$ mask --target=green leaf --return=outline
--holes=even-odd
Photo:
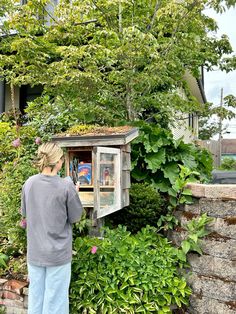
[[[174,188],[169,188],[168,190],[168,194],[173,197],[176,198],[178,194],[177,192],[179,192],[173,189]]]
[[[183,195],[187,195],[192,196],[192,191],[191,190],[186,188],[187,189],[184,189],[182,193]]]
[[[163,148],[156,153],[147,154],[144,160],[147,162],[147,169],[150,169],[153,173],[160,169],[161,164],[165,162],[165,149]]]
[[[181,246],[183,250],[183,251],[186,255],[190,249],[191,245],[190,245],[189,241],[185,240],[183,242],[182,240]]]
[[[174,184],[175,180],[178,178],[179,172],[179,168],[177,163],[172,163],[174,162],[167,164],[165,164],[165,165],[162,169],[164,173],[164,177],[169,179],[172,184]]]
[[[191,250],[194,251],[195,251],[201,255],[202,255],[202,251],[199,244],[198,244],[194,242],[191,244]]]
[[[198,240],[198,235],[196,234],[192,234],[190,235],[189,236],[190,240],[191,238],[196,244]]]
[[[132,177],[138,181],[145,180],[147,177],[147,172],[146,172],[142,170],[137,167],[133,167],[135,168],[133,169],[131,175],[132,173]]]

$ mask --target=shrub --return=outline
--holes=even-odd
[[[220,169],[223,170],[235,171],[236,169],[236,160],[234,158],[230,157],[224,157],[221,163],[221,165]]]
[[[165,205],[164,200],[158,192],[150,184],[146,183],[132,183],[130,191],[130,205],[115,213],[109,216],[108,223],[114,226],[118,226],[120,224],[125,225],[129,231],[133,233],[137,232],[147,225],[157,226],[157,222],[160,217],[165,211]]]
[[[181,263],[177,256],[177,249],[171,246],[166,238],[162,237],[156,233],[156,229],[152,227],[147,227],[143,229],[135,235],[131,235],[124,227],[120,226],[116,229],[111,230],[105,229],[105,239],[92,238],[88,237],[75,239],[74,244],[74,249],[75,253],[72,265],[72,276],[70,296],[71,306],[70,314],[85,313],[94,313],[98,314],[115,313],[171,313],[171,305],[177,304],[180,308],[184,304],[188,304],[188,297],[192,291],[187,287],[185,279],[178,273],[177,268]]]
[[[200,172],[200,182],[206,182],[211,178],[212,164],[212,156],[207,150],[199,148],[192,144],[185,144],[182,139],[175,140],[172,133],[168,129],[164,129],[155,124],[146,124],[140,122],[139,137],[133,141],[131,154],[132,158],[132,164],[133,168],[131,174],[134,181],[141,182],[146,182],[154,184],[157,189],[162,192],[171,194],[171,189],[180,176],[181,166],[192,171],[193,174],[189,176],[191,180],[195,178],[199,180],[199,176],[195,174]]]
[[[15,138],[17,137],[15,128],[12,128],[10,124],[6,122],[0,122],[0,172],[2,168],[2,165],[3,167],[4,163],[10,161],[8,160],[13,160],[16,156],[16,150],[12,144],[13,140],[17,139]]]
[[[14,248],[24,249],[26,245],[25,229],[20,226],[21,217],[20,210],[21,191],[23,184],[27,178],[31,175],[35,173],[35,169],[32,168],[31,160],[26,157],[23,158],[17,162],[8,162],[4,167],[2,173],[0,173],[0,181],[1,185],[0,190],[1,212],[0,213],[1,219],[4,229],[2,232],[9,242],[9,245],[16,247]]]
[[[20,225],[21,217],[20,210],[21,191],[23,184],[27,178],[35,173],[36,171],[32,166],[32,160],[38,145],[35,143],[36,131],[32,128],[28,126],[21,127],[17,127],[9,122],[0,122],[0,140],[1,146],[4,146],[5,150],[0,155],[0,214],[1,238],[7,238],[9,246],[13,247],[16,249],[11,248],[11,251],[17,251],[17,249],[23,250],[25,247],[25,230]]]

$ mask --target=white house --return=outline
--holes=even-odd
[[[175,139],[182,138],[186,143],[190,143],[198,138],[198,118],[197,114],[191,113],[192,114],[187,113],[185,114],[181,113],[176,115],[176,119],[173,128],[172,126],[172,131]],[[193,77],[190,73],[186,71],[184,78],[187,84],[192,95],[196,98],[199,103],[203,104],[207,102],[205,93],[204,88],[204,78],[203,67],[201,70],[201,78],[197,79]],[[186,99],[185,91],[181,90],[179,92],[183,99]]]

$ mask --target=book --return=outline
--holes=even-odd
[[[78,166],[78,181],[79,181],[81,185],[91,185],[92,179],[92,168],[91,163],[79,163]]]

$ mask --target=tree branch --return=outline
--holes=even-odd
[[[157,0],[156,3],[152,19],[150,23],[147,27],[147,29],[149,32],[152,28],[157,14],[157,12],[160,6],[159,0]]]
[[[106,14],[104,10],[98,6],[95,0],[92,0],[92,2],[97,9],[103,14],[109,28],[111,29],[111,27],[109,19],[108,19]]]

